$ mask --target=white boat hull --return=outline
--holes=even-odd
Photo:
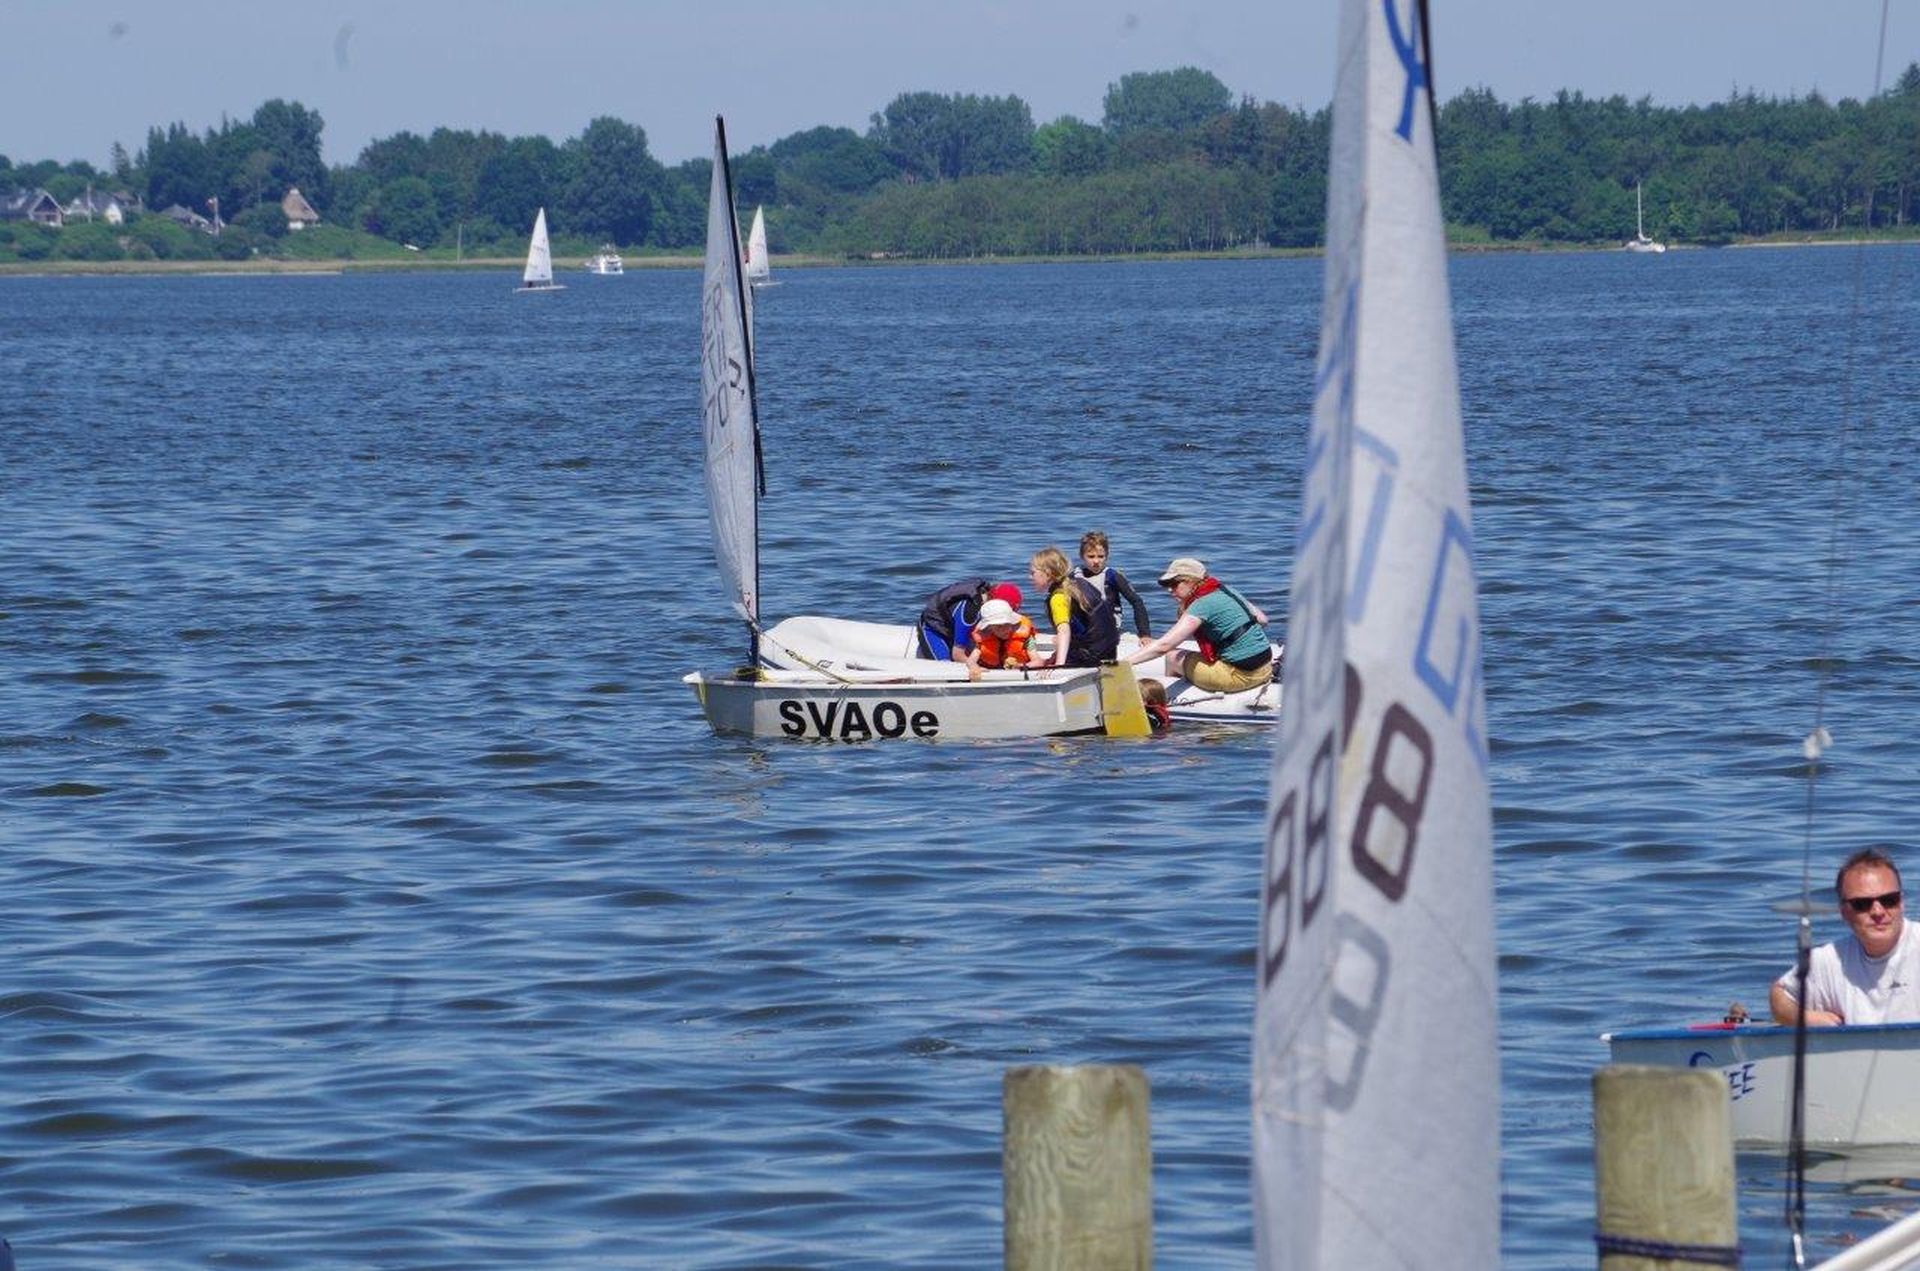
[[[917,680],[965,680],[965,668],[956,663],[938,663],[916,657],[916,629],[910,625],[872,623],[816,616],[798,616],[781,621],[766,632],[760,646],[763,664],[774,669],[805,671],[879,672]],[[1137,677],[1158,679],[1166,686],[1170,717],[1180,722],[1268,724],[1277,716],[1281,692],[1279,679],[1258,688],[1227,695],[1200,688],[1181,678],[1167,676],[1163,659],[1155,659],[1134,667]],[[1121,636],[1120,651],[1122,657],[1138,647],[1138,638],[1130,633]],[[1050,636],[1041,636],[1037,647],[1050,648]]]
[[[996,740],[1105,731],[1099,670],[1087,669],[1035,673],[987,672],[980,681],[905,679],[883,674],[847,672],[832,675],[811,671],[764,669],[753,676],[690,674],[683,680],[695,690],[710,725],[719,733],[775,738],[857,741],[900,739]]]
[[[1845,1147],[1920,1143],[1920,1044],[1920,1023],[1810,1028],[1806,1084],[1805,1140],[1809,1145]],[[1614,1062],[1711,1069],[1720,1073],[1728,1084],[1735,1141],[1748,1146],[1780,1146],[1788,1143],[1795,1030],[1773,1025],[1733,1027],[1709,1025],[1692,1028],[1626,1030],[1606,1035]]]

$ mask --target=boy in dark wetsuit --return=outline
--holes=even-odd
[[[1143,641],[1151,637],[1150,619],[1144,601],[1119,570],[1109,567],[1109,539],[1104,532],[1096,530],[1086,533],[1080,542],[1080,563],[1073,569],[1073,575],[1091,582],[1105,593],[1116,615],[1120,612],[1120,602],[1124,598],[1131,606],[1138,635]]]

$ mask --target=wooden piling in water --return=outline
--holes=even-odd
[[[1619,1064],[1599,1071],[1593,1077],[1597,1226],[1601,1271],[1668,1271],[1737,1265],[1737,1217],[1729,1099],[1726,1083],[1717,1071]]]
[[[1003,1140],[1004,1254],[1006,1271],[1149,1271],[1152,1264],[1152,1213],[1148,1083],[1140,1067],[1130,1065],[1033,1066],[1008,1069],[1003,1080]]]

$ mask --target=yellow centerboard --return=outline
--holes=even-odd
[[[1147,737],[1152,730],[1141,696],[1138,681],[1131,664],[1116,662],[1103,664],[1100,668],[1101,714],[1106,734],[1111,737]]]

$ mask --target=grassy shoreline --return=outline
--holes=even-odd
[[[0,277],[185,275],[204,276],[322,276],[377,272],[518,272],[525,262],[519,257],[446,258],[424,256],[412,258],[348,259],[285,259],[161,261],[88,261],[68,260],[0,261]],[[800,254],[774,257],[778,269],[890,266],[1059,264],[1298,258],[1320,256],[1322,249],[1251,247],[1213,251],[1030,255],[990,255],[962,258],[892,256],[851,258]],[[1723,245],[1735,249],[1920,243],[1920,227],[1906,232],[1883,232],[1867,236],[1836,234],[1797,234],[1738,239]],[[1448,252],[1462,255],[1602,252],[1622,250],[1618,244],[1499,242],[1469,238],[1449,240]],[[704,264],[703,255],[687,254],[631,256],[624,262],[628,271],[699,268]],[[556,275],[584,273],[585,257],[555,259]],[[1704,245],[1670,244],[1674,251],[1711,250]]]

